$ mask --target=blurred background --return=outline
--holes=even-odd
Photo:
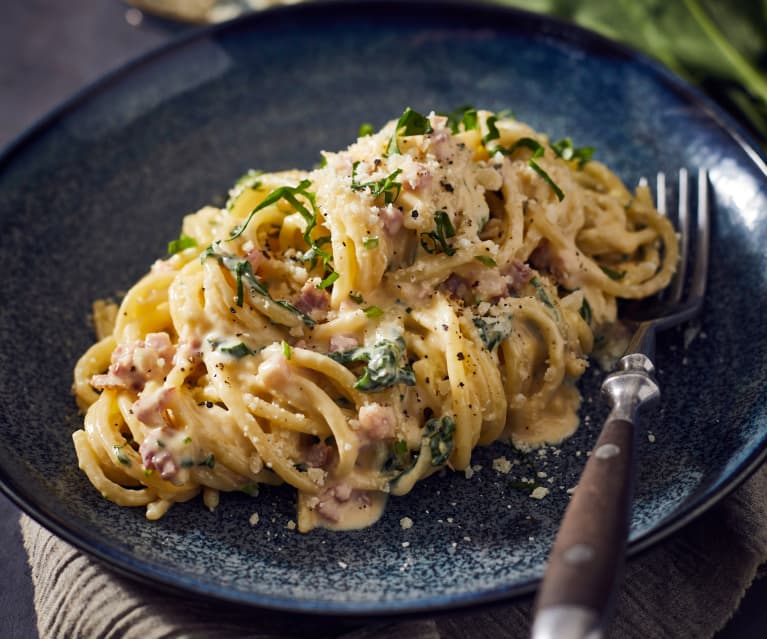
[[[4,147],[56,105],[111,70],[206,23],[218,22],[275,4],[290,4],[301,0],[134,0],[130,3],[113,0],[5,0],[0,25],[0,148]],[[767,0],[494,0],[498,3],[544,13],[578,24],[643,51],[701,89],[739,120],[764,151],[767,147]],[[36,638],[31,581],[18,526],[18,511],[4,496],[0,496],[0,637]],[[749,592],[736,616],[715,639],[731,639],[762,636],[767,623],[767,579],[763,578]]]

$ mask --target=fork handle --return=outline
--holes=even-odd
[[[638,406],[656,400],[659,394],[657,385],[650,375],[653,365],[645,355],[634,354],[621,359],[621,369],[606,379],[602,389],[614,405],[590,456],[560,526],[536,602],[535,620],[532,631],[532,639],[597,639],[603,635],[613,602],[613,596],[622,574],[629,527],[634,477],[634,425]]]
[[[590,637],[601,628],[610,606],[612,596],[622,568],[628,530],[633,476],[634,427],[631,422],[621,418],[608,419],[585,468],[560,526],[536,604],[537,610],[533,635],[534,639],[569,637]],[[547,628],[553,621],[566,627]]]

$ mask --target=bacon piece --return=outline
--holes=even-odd
[[[131,343],[118,345],[112,353],[111,361],[107,374],[101,375],[94,375],[91,379],[91,385],[95,388],[102,389],[106,388],[129,389],[139,392],[149,380],[161,381],[172,368],[175,348],[166,332],[148,334],[144,340],[137,340]]]
[[[132,410],[135,417],[143,423],[151,427],[158,428],[164,427],[166,423],[163,413],[168,407],[175,392],[175,388],[160,388],[150,393],[142,392],[137,400],[132,406]]]
[[[331,463],[335,452],[333,447],[328,445],[323,442],[319,442],[310,446],[306,454],[305,460],[308,465],[315,468],[327,468]]]
[[[356,337],[347,335],[332,335],[329,341],[329,350],[332,352],[342,352],[354,349],[359,346],[359,341]]]
[[[390,236],[394,235],[402,228],[403,214],[401,210],[390,203],[385,207],[374,207],[383,224],[385,231]]]
[[[146,470],[156,470],[162,478],[168,481],[172,481],[177,478],[180,468],[179,464],[173,455],[165,446],[164,440],[170,438],[170,434],[164,428],[156,428],[150,432],[149,436],[143,441],[139,448],[143,463]]]
[[[318,289],[316,280],[312,279],[305,283],[295,303],[295,307],[316,321],[322,321],[326,318],[330,300],[329,294],[323,289]]]
[[[520,291],[532,278],[533,272],[528,265],[514,258],[512,261],[502,267],[501,272],[506,278],[507,284],[510,292]]]
[[[370,403],[360,407],[358,417],[362,434],[368,439],[372,441],[378,441],[391,438],[395,436],[396,416],[394,410],[391,406],[386,406],[376,403]]]
[[[318,498],[319,500],[313,509],[330,522],[336,523],[341,520],[342,509],[344,505],[351,501],[355,502],[359,506],[369,506],[371,502],[370,497],[367,492],[353,489],[349,484],[342,482],[326,489]]]

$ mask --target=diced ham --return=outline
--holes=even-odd
[[[326,318],[330,300],[329,295],[326,290],[317,288],[317,282],[314,278],[305,283],[294,305],[301,311],[316,321],[322,321]]]
[[[329,341],[329,348],[330,352],[345,352],[357,348],[359,345],[359,341],[356,337],[347,335],[332,335]]]
[[[166,332],[148,334],[144,340],[137,340],[131,343],[118,345],[112,353],[111,362],[107,373],[103,375],[94,375],[91,380],[91,386],[101,389],[107,388],[128,389],[136,391],[142,390],[146,383],[151,380],[161,381],[172,368],[175,348]]]
[[[370,497],[365,491],[354,490],[349,484],[341,483],[328,488],[318,497],[318,501],[314,507],[314,510],[330,522],[337,523],[341,519],[343,507],[347,504],[361,506],[369,506],[371,502]]]
[[[175,388],[166,388],[162,387],[150,393],[142,392],[137,400],[132,406],[133,415],[141,422],[153,428],[162,428],[166,423],[163,413],[168,407],[175,392]]]
[[[416,162],[411,162],[405,166],[402,175],[402,183],[412,190],[424,190],[429,188],[433,181],[433,176],[432,172],[426,165]]]
[[[331,463],[335,452],[333,447],[328,445],[323,442],[319,442],[310,446],[305,457],[306,463],[310,466],[316,468],[327,468]]]
[[[261,384],[267,388],[281,389],[290,384],[291,374],[290,368],[284,355],[280,353],[275,352],[265,359],[259,366],[257,375]]]
[[[149,436],[143,441],[139,448],[139,452],[146,470],[156,470],[162,478],[168,481],[173,481],[178,475],[180,468],[179,464],[171,452],[165,446],[164,440],[169,439],[169,435],[164,428],[157,428],[150,432]]]
[[[390,236],[394,235],[402,228],[403,212],[391,203],[384,207],[374,207],[374,211],[377,213],[383,224],[385,231]]]
[[[360,426],[360,432],[368,439],[372,441],[376,441],[393,438],[395,434],[396,416],[394,409],[390,406],[386,406],[376,403],[370,403],[360,407],[358,419]]]
[[[252,241],[248,241],[242,247],[245,253],[245,257],[250,264],[254,274],[257,273],[262,264],[268,260],[267,255],[260,249],[256,248]]]
[[[533,273],[529,266],[517,259],[513,259],[512,261],[502,267],[501,272],[507,279],[508,288],[512,291],[520,291],[532,278]]]

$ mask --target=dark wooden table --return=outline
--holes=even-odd
[[[0,25],[0,149],[7,144],[59,102],[112,69],[190,29],[190,27],[144,16],[117,0],[26,0],[3,3]],[[33,639],[37,636],[31,579],[18,525],[19,510],[4,496],[0,495],[0,637],[7,639]],[[738,639],[764,637],[767,619],[767,578],[761,580],[752,587],[734,618],[715,639]]]

